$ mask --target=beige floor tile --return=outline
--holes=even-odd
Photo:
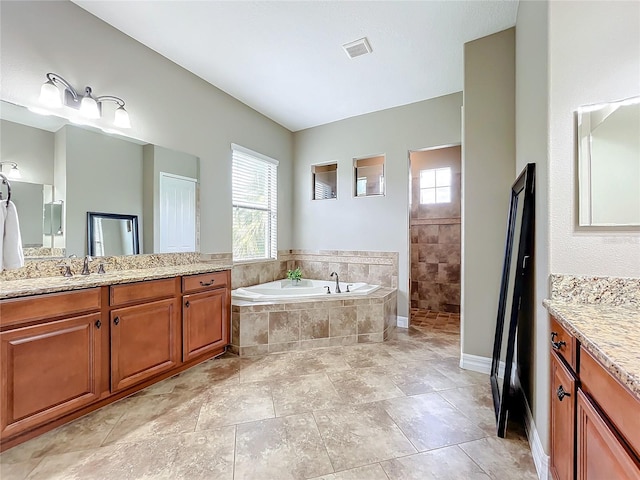
[[[393,364],[398,360],[388,353],[377,344],[371,344],[369,345],[355,346],[346,350],[343,354],[346,362],[352,368],[364,368],[382,366]]]
[[[404,394],[393,382],[390,377],[382,372],[375,369],[356,369],[344,371],[328,373],[329,378],[341,398],[346,402],[352,404],[368,403],[386,399],[404,396]]]
[[[212,479],[221,480],[233,480],[235,444],[236,426],[228,426],[217,429],[185,434],[178,437],[178,450],[169,471],[169,478],[173,479],[198,480],[208,480]]]
[[[491,386],[489,383],[482,385],[475,385],[440,391],[439,394],[460,411],[468,418],[490,435],[496,435],[496,423]]]
[[[364,405],[313,412],[334,468],[339,471],[370,464],[400,456],[416,453],[415,449],[402,432],[383,409],[376,405]]]
[[[275,416],[273,401],[270,386],[265,383],[245,383],[247,384],[230,385],[209,390],[206,401],[202,405],[197,423],[196,430],[205,430],[225,425],[230,425],[271,418]]]
[[[334,473],[313,479],[311,480],[390,480],[379,463],[374,464]]]
[[[315,374],[288,378],[274,381],[270,384],[272,392],[276,416],[280,417],[295,414],[317,410],[337,407],[343,404],[344,402],[325,373]]]
[[[495,480],[501,480],[507,478],[517,478],[521,480],[534,480],[538,478],[526,438],[507,432],[507,438],[489,437],[467,443],[463,443],[458,446],[464,451],[485,471]]]
[[[434,368],[444,375],[453,383],[457,386],[482,385],[490,385],[490,379],[489,375],[459,368],[459,354],[438,360],[433,363]]]
[[[449,480],[489,480],[489,476],[461,450],[456,445],[427,452],[395,459],[381,463],[383,468],[390,480],[424,480],[428,479]],[[517,477],[509,476],[503,479],[513,479]]]
[[[418,395],[448,388],[453,388],[456,386],[455,382],[433,367],[432,362],[418,361],[413,360],[400,363],[382,369],[403,392],[406,395]]]
[[[259,382],[285,377],[294,376],[300,374],[299,368],[292,359],[294,353],[281,353],[261,357],[257,357],[243,364],[240,371],[240,383]]]
[[[107,406],[44,434],[30,441],[19,445],[3,453],[0,457],[1,464],[20,462],[45,456],[90,449],[100,446],[123,415],[126,409],[125,400]]]
[[[196,426],[201,407],[206,397],[206,393],[184,392],[146,397],[132,397],[119,402],[120,406],[126,408],[125,412],[104,441],[103,445],[136,441],[159,435],[166,435],[193,432]]]
[[[488,435],[435,392],[421,395],[393,399],[380,402],[389,415],[402,430],[407,437],[419,451],[424,451],[482,438]]]
[[[311,478],[333,472],[333,469],[312,414],[302,414],[237,425],[235,468],[234,480],[266,480],[275,479],[282,480]]]
[[[23,480],[32,472],[42,459],[38,457],[37,459],[16,463],[0,464],[0,479],[5,480]]]
[[[307,374],[333,372],[347,370],[351,368],[344,358],[345,347],[331,347],[301,352],[292,353],[292,360],[298,368],[298,375]]]

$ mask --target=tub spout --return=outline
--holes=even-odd
[[[330,277],[334,277],[335,275],[336,280],[336,284],[335,293],[341,293],[340,287],[339,284],[339,278],[337,272],[336,273],[335,271],[330,274]]]

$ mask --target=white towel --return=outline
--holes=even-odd
[[[13,202],[4,200],[0,203],[0,271],[4,269],[15,269],[24,266],[24,258],[17,210]]]

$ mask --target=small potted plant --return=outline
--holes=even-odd
[[[300,268],[299,267],[294,270],[288,270],[287,273],[287,278],[292,281],[291,282],[292,286],[297,286],[300,282],[302,278],[302,273]]]

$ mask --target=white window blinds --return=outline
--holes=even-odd
[[[277,255],[277,171],[278,161],[235,144],[232,144],[232,194],[233,216],[233,257],[235,261],[262,259],[275,259]]]

